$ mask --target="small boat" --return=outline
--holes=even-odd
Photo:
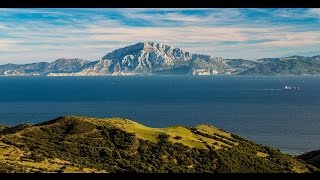
[[[292,86],[286,85],[281,89],[286,90],[298,90],[299,92],[300,88],[299,86]]]

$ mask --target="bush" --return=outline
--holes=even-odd
[[[158,140],[159,138],[160,142],[167,142],[170,136],[171,135],[169,135],[165,133],[160,133],[157,137]]]
[[[181,136],[175,136],[174,139],[179,140],[183,139],[182,138]]]
[[[41,154],[31,153],[29,158],[35,161],[36,162],[41,162],[45,160],[45,157]]]

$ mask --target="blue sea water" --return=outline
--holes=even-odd
[[[320,76],[131,76],[129,77],[0,77],[0,124],[13,125],[24,123],[29,123],[33,124],[48,120],[65,115],[81,115],[99,117],[121,117],[128,118],[149,126],[158,127],[163,127],[175,125],[184,125],[191,126],[199,124],[210,124],[262,144],[270,145],[286,153],[295,154],[320,149]],[[283,91],[282,87],[287,84],[301,87],[299,91]]]

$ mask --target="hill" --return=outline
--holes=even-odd
[[[308,75],[320,74],[320,60],[319,56],[309,57],[297,56],[293,56],[291,57],[281,58],[261,59],[259,64],[256,64],[256,66],[250,69],[244,71],[239,74],[244,74],[246,75],[251,74],[276,75]]]
[[[301,159],[314,166],[320,168],[320,150],[314,150],[316,151],[312,151],[298,156],[299,159]]]
[[[111,173],[130,172],[144,173],[149,172],[181,173],[202,172],[218,173],[253,172],[258,173],[277,172],[281,173],[300,172],[316,172],[318,169],[268,146],[259,145],[235,135],[209,125],[200,125],[193,127],[176,126],[164,128],[157,128],[147,127],[128,119],[114,118],[96,119],[98,118],[67,116],[69,117],[61,117],[43,123],[32,125],[22,125],[1,129],[0,134],[0,172],[107,172]]]

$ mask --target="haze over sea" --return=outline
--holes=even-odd
[[[34,124],[61,116],[68,115],[78,115],[100,117],[121,117],[131,119],[148,126],[159,127],[178,125],[184,125],[191,126],[199,124],[210,124],[262,144],[270,145],[286,153],[295,154],[320,149],[320,76],[139,76],[121,77],[0,77],[0,124],[13,125],[24,123]],[[300,91],[282,91],[283,85],[294,85],[300,87]]]

